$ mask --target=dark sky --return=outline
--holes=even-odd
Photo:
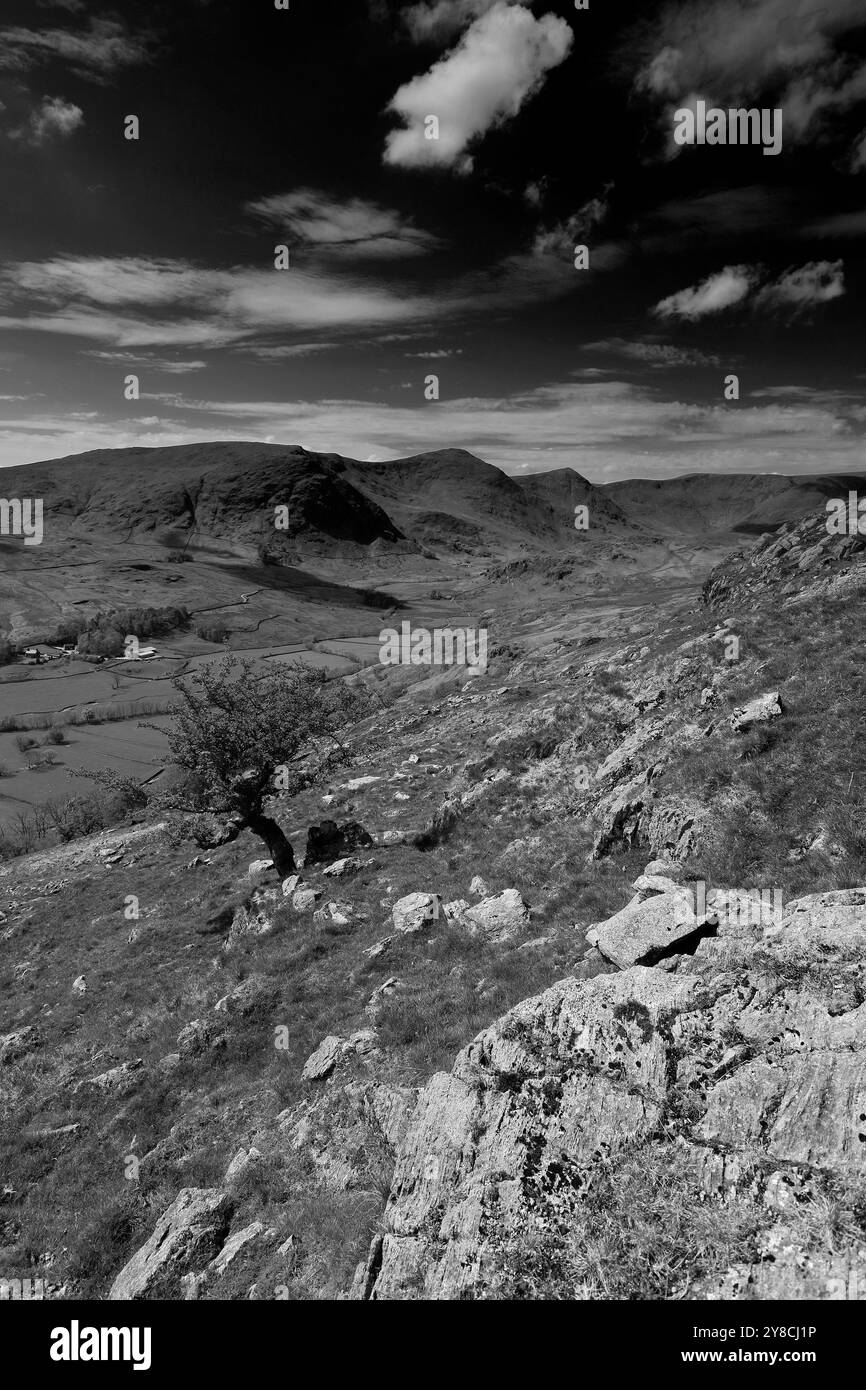
[[[269,0],[120,0],[4,0],[0,44],[0,466],[98,448],[251,438],[382,459],[444,446],[462,446],[512,471],[572,466],[595,480],[701,471],[820,471],[864,468],[863,248],[866,231],[866,7],[858,0],[689,0],[689,4],[509,3],[504,0],[294,1],[282,12]],[[674,113],[698,104],[782,112],[782,152],[772,156],[759,144],[676,146]],[[274,269],[274,246],[290,247],[290,270]],[[140,400],[124,399],[126,375],[140,377]],[[589,269],[574,268],[575,245],[589,246]],[[739,376],[739,400],[724,399],[725,377]],[[126,116],[139,117],[140,139],[124,139]],[[439,400],[425,400],[425,377],[438,376]],[[439,119],[439,140],[425,139],[426,117]]]

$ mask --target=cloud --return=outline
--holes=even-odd
[[[427,359],[431,360],[438,359],[446,359],[456,356],[463,355],[464,350],[461,347],[456,349],[449,349],[431,350],[423,352],[403,353],[404,357],[409,358]]]
[[[670,226],[676,227],[679,233],[702,238],[744,234],[789,226],[792,214],[790,195],[783,189],[766,187],[762,185],[746,185],[665,202],[654,209],[643,219],[651,224],[662,223],[660,243],[671,246]],[[673,244],[678,251],[681,244],[679,236]]]
[[[444,321],[475,317],[481,312],[506,314],[571,293],[586,277],[575,276],[571,264],[527,254],[505,258],[487,269],[413,284],[358,274],[354,267],[324,274],[318,265],[281,272],[257,265],[209,269],[184,260],[140,257],[68,257],[0,264],[0,330],[48,333],[94,340],[115,348],[227,347],[235,345],[280,350],[283,356],[323,349],[307,336],[316,332],[356,339],[359,329],[367,342],[380,330],[412,325],[414,338]],[[286,336],[298,334],[300,343],[285,343]],[[604,246],[594,253],[604,263]]]
[[[671,110],[688,104],[686,98],[697,93],[721,105],[737,105],[768,93],[771,105],[783,107],[786,141],[824,139],[827,116],[846,111],[866,97],[866,66],[856,54],[841,50],[846,36],[863,25],[862,0],[692,0],[691,4],[668,3],[628,39],[626,60],[637,64],[635,89],[665,106],[664,123],[669,127]]]
[[[22,27],[10,27],[0,30],[0,68],[25,70],[47,61],[65,62],[77,75],[88,78],[103,79],[124,68],[146,62],[151,56],[153,41],[151,34],[131,35],[119,20],[107,18],[91,18],[88,27],[80,32],[58,29],[33,30]]]
[[[406,457],[423,448],[464,447],[513,473],[572,466],[597,480],[636,475],[656,477],[698,472],[814,472],[816,456],[828,472],[862,468],[863,431],[855,406],[829,402],[772,400],[760,405],[691,404],[624,381],[602,381],[597,379],[556,383],[501,397],[467,397],[441,401],[432,413],[416,381],[414,397],[401,390],[391,405],[343,398],[291,401],[210,400],[166,395],[148,427],[121,417],[34,413],[0,420],[0,466],[99,448],[250,439],[303,443],[307,448],[356,457]]]
[[[45,97],[37,108],[31,112],[26,124],[9,132],[9,138],[23,141],[33,145],[41,145],[54,138],[67,138],[84,124],[84,115],[80,107],[59,97]]]
[[[826,261],[811,262],[799,268],[786,271],[779,279],[761,289],[757,296],[756,303],[758,307],[789,309],[798,313],[845,295],[843,264],[841,259],[834,262]]]
[[[498,0],[430,0],[409,6],[403,17],[405,26],[415,42],[442,41],[450,40],[496,4]]]
[[[189,374],[207,369],[207,362],[200,360],[174,360],[153,357],[139,352],[135,356],[135,366],[140,369],[159,373],[174,374]],[[84,356],[126,367],[131,365],[130,353],[93,350],[86,350]]]
[[[849,168],[852,173],[860,172],[866,170],[866,131],[865,129],[857,139],[853,148],[850,154],[850,159]]]
[[[542,255],[552,254],[566,256],[572,256],[574,244],[583,244],[595,227],[601,224],[609,214],[609,204],[606,197],[614,185],[608,184],[605,188],[603,194],[588,201],[575,213],[565,221],[548,228],[540,228],[536,235],[533,249],[535,254]]]
[[[775,280],[760,286],[761,272],[759,268],[744,266],[729,266],[709,277],[698,286],[688,288],[668,297],[655,306],[651,313],[661,318],[678,318],[693,321],[737,305],[750,297],[753,309],[786,309],[796,314],[845,295],[843,261],[814,261],[788,270]]]
[[[803,228],[800,235],[804,237],[816,237],[839,238],[858,237],[866,235],[866,209],[856,212],[839,214],[822,219]]]
[[[246,210],[268,224],[290,235],[294,242],[313,247],[321,251],[351,258],[371,258],[382,259],[418,256],[437,249],[440,245],[438,238],[416,227],[397,212],[358,198],[342,203],[317,190],[304,188],[291,193],[266,197],[246,203]]]
[[[660,301],[651,312],[659,318],[678,318],[693,321],[724,310],[743,301],[747,297],[757,278],[756,272],[747,266],[729,266],[709,277],[697,286],[680,291]]]
[[[717,356],[704,353],[694,348],[680,348],[673,345],[651,340],[630,341],[617,337],[585,344],[582,350],[605,352],[639,361],[657,369],[666,369],[680,367],[708,366],[717,367],[721,364]]]
[[[470,26],[457,47],[425,73],[400,87],[387,108],[401,118],[405,128],[391,132],[386,139],[384,163],[405,168],[446,168],[465,173],[473,166],[467,149],[489,131],[513,117],[541,87],[547,73],[565,59],[573,42],[573,31],[565,21],[551,14],[538,19],[521,6],[509,6],[500,0]],[[433,115],[439,122],[438,139],[428,139],[424,120]]]

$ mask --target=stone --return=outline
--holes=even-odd
[[[511,888],[496,896],[488,897],[466,910],[464,917],[472,933],[481,935],[491,942],[501,942],[509,940],[524,930],[529,920],[530,909],[517,889]]]
[[[730,718],[731,729],[735,732],[744,732],[758,724],[767,722],[783,714],[783,709],[778,691],[772,691],[755,698],[744,705],[734,710]]]
[[[132,1300],[155,1297],[163,1293],[174,1295],[181,1276],[210,1259],[222,1248],[232,1211],[232,1204],[227,1194],[217,1189],[184,1188],[180,1191],[174,1201],[159,1219],[151,1237],[132,1257],[115,1278],[108,1296],[110,1300]]]
[[[313,1081],[325,1079],[333,1070],[342,1053],[343,1045],[343,1039],[336,1035],[328,1035],[320,1044],[314,1053],[307,1059],[302,1072],[302,1080]]]
[[[293,874],[282,881],[281,887],[281,891],[284,897],[291,899],[301,883],[301,877],[297,874]]]
[[[472,878],[469,889],[471,895],[483,898],[488,897],[490,891],[485,881],[482,876],[477,875]]]
[[[644,873],[634,881],[633,886],[640,901],[658,894],[676,892],[679,887],[678,883],[669,877],[659,874],[650,874]]]
[[[357,872],[359,867],[358,861],[350,857],[345,857],[335,861],[322,871],[324,875],[335,877],[343,877]]]
[[[706,916],[700,918],[696,915],[691,894],[683,889],[650,897],[642,902],[630,905],[586,934],[588,944],[596,946],[604,957],[623,969],[638,964],[652,964],[693,938],[696,942],[702,934],[713,934],[715,927],[707,922]]]
[[[252,1145],[249,1149],[240,1148],[228,1165],[224,1178],[224,1182],[227,1186],[238,1181],[248,1170],[255,1167],[262,1159],[262,1152]]]
[[[259,1221],[255,1221],[230,1236],[218,1254],[207,1267],[207,1272],[218,1276],[222,1275],[239,1254],[261,1238],[265,1230],[263,1223]]]
[[[321,891],[305,888],[297,890],[292,896],[291,903],[293,909],[297,912],[307,912],[313,910],[319,897],[321,897]]]
[[[139,1058],[133,1061],[126,1062],[94,1077],[79,1082],[74,1089],[76,1093],[84,1089],[90,1088],[105,1093],[114,1092],[121,1093],[131,1090],[139,1079],[137,1074],[143,1070],[143,1059]]]
[[[36,1029],[29,1025],[0,1036],[0,1063],[11,1062],[31,1051],[38,1044],[39,1036]]]
[[[320,924],[332,929],[351,929],[353,922],[352,908],[346,904],[334,901],[330,901],[314,913],[313,920]]]
[[[83,996],[87,990],[87,985],[85,977],[83,975],[79,975],[73,982],[72,987],[72,992],[79,996]]]
[[[306,851],[304,863],[306,867],[318,864],[326,864],[349,854],[355,849],[373,844],[372,838],[362,825],[353,821],[346,822],[338,826],[333,820],[326,820],[317,825],[311,826],[308,831]]]
[[[375,1021],[381,1013],[385,1002],[405,987],[404,982],[394,976],[390,976],[373,991],[365,1008],[365,1014]]]
[[[266,872],[273,867],[273,859],[257,859],[250,863],[246,874],[251,877],[258,876]]]
[[[420,930],[426,921],[438,919],[440,914],[441,900],[437,894],[414,892],[403,897],[394,904],[392,911],[392,919],[395,930],[401,933],[410,933]]]

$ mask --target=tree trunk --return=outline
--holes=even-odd
[[[249,828],[265,842],[276,870],[281,880],[285,879],[296,871],[293,849],[276,821],[260,812],[253,812],[248,816],[247,823]]]

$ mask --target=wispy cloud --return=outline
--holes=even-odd
[[[774,282],[762,288],[757,295],[756,302],[757,306],[801,312],[836,299],[846,294],[842,259],[832,262],[828,261],[812,262],[798,268],[791,268]]]
[[[722,311],[742,302],[749,294],[757,279],[757,272],[746,265],[730,266],[708,277],[697,286],[687,288],[667,297],[658,303],[652,311],[657,317],[682,319],[694,321]]]
[[[527,9],[500,1],[471,24],[455,49],[436,63],[429,71],[400,87],[387,108],[401,119],[404,127],[387,135],[384,163],[407,168],[445,168],[466,174],[474,165],[469,149],[489,131],[512,118],[541,87],[549,71],[563,61],[572,47],[573,33],[567,22],[551,14],[536,19]],[[439,121],[438,138],[430,138],[426,121],[431,115]]]
[[[45,97],[37,107],[33,109],[25,123],[9,131],[9,138],[33,145],[39,146],[53,139],[66,138],[70,136],[84,124],[84,114],[80,107],[59,97]]]
[[[148,61],[152,55],[154,40],[152,34],[131,34],[120,20],[113,18],[91,18],[86,28],[76,31],[58,28],[37,30],[16,26],[0,29],[0,68],[26,70],[48,61],[63,61],[79,76],[102,80],[125,68]]]
[[[441,243],[434,235],[417,227],[397,212],[359,198],[341,202],[318,190],[305,188],[291,193],[264,197],[247,203],[246,209],[259,219],[292,238],[292,243],[313,248],[327,254],[357,259],[365,258],[380,259],[414,257],[437,249]]]
[[[650,339],[628,340],[619,337],[583,344],[583,350],[607,353],[641,362],[655,369],[669,369],[683,367],[719,367],[721,358],[693,348],[683,348]]]
[[[812,223],[803,228],[800,235],[804,237],[833,238],[854,238],[866,235],[866,209],[860,211],[833,215]]]
[[[687,288],[660,301],[651,312],[658,317],[695,321],[741,304],[748,299],[755,310],[783,310],[795,315],[836,299],[845,294],[843,261],[812,261],[800,267],[788,269],[775,280],[761,284],[762,274],[760,268],[742,265],[726,267],[696,286]]]
[[[854,107],[866,97],[866,68],[855,48],[845,51],[846,37],[863,24],[862,0],[798,0],[792,7],[791,0],[693,0],[688,6],[670,1],[631,37],[627,56],[637,64],[635,88],[661,105],[666,119],[673,108],[686,105],[695,92],[721,105],[737,105],[769,93],[784,112],[786,140],[810,141],[825,136],[827,120]]]
[[[502,398],[468,397],[442,402],[431,412],[415,382],[416,399],[391,406],[341,398],[303,401],[194,399],[176,394],[150,396],[156,407],[146,424],[82,416],[21,415],[0,421],[0,463],[19,462],[101,447],[198,442],[214,439],[256,439],[301,444],[308,448],[363,458],[406,456],[424,448],[464,447],[514,473],[569,466],[596,479],[638,475],[661,476],[695,471],[812,472],[818,454],[825,469],[839,471],[862,466],[863,426],[856,408],[830,402],[773,400],[732,410],[722,404],[696,405],[663,397],[657,390],[596,377],[590,381],[557,383]]]
[[[135,367],[153,372],[175,375],[184,375],[206,370],[208,364],[202,360],[167,359],[139,352],[135,353]],[[101,350],[86,350],[84,355],[93,359],[107,362],[120,366],[129,367],[131,363],[130,353]]]

